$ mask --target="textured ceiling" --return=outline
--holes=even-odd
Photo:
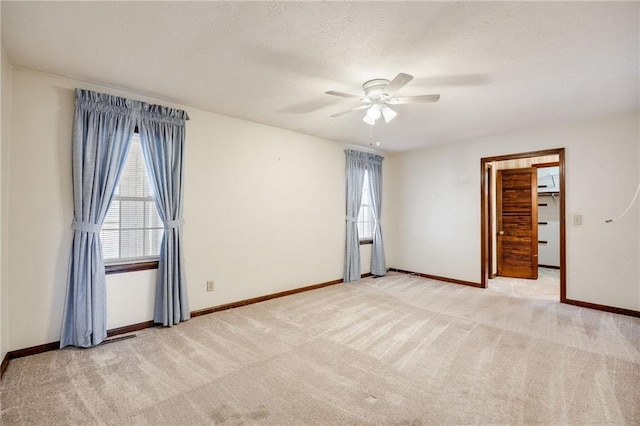
[[[542,3],[360,2],[2,2],[2,42],[12,64],[97,83],[240,118],[347,143],[369,145],[371,128],[361,120],[361,111],[332,119],[328,116],[357,105],[359,101],[324,95],[329,89],[360,94],[362,82],[374,78],[392,79],[399,71],[416,76],[398,95],[442,94],[439,103],[396,106],[398,118],[373,129],[384,150],[400,151],[467,138],[583,119],[639,108],[639,3],[546,2]]]

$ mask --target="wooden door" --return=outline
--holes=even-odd
[[[497,251],[498,275],[506,277],[537,279],[538,275],[538,240],[537,207],[537,172],[535,168],[499,170],[496,178],[497,192]]]

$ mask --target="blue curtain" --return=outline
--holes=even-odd
[[[375,220],[371,270],[373,275],[386,276],[386,267],[380,222],[380,210],[382,195],[382,157],[378,155],[355,150],[345,150],[346,158],[346,227],[345,250],[343,281],[348,282],[358,281],[361,277],[360,258],[360,246],[357,225],[358,214],[360,209],[365,171],[369,170],[370,187],[374,204],[373,209]]]
[[[183,148],[185,136],[185,122],[188,118],[187,112],[84,90],[76,89],[76,111],[73,132],[73,152],[74,232],[70,260],[67,291],[60,347],[70,346],[87,347],[94,346],[103,341],[107,333],[105,271],[102,247],[99,234],[124,165],[135,128],[139,127],[145,160],[154,192],[157,208],[165,227],[160,256],[154,322],[170,326],[189,318],[181,234],[183,187]]]
[[[343,280],[345,282],[359,281],[361,277],[360,260],[360,248],[358,231],[357,226],[357,220],[362,198],[362,190],[367,161],[367,153],[353,150],[345,150],[346,158],[346,173],[345,186],[346,198],[346,227],[345,254]]]
[[[369,157],[368,169],[369,183],[372,200],[372,210],[375,222],[374,224],[373,241],[371,259],[371,274],[375,276],[385,276],[387,271],[383,243],[381,223],[382,197],[382,156]]]
[[[156,105],[144,104],[140,115],[139,130],[142,147],[158,212],[165,228],[161,245],[156,287],[154,322],[170,326],[189,319],[190,315],[184,266],[182,230],[183,218],[183,158],[186,112]]]
[[[76,94],[76,109],[72,145],[74,212],[73,228],[74,232],[68,278],[68,283],[60,347],[69,346],[89,347],[99,344],[106,336],[106,294],[104,260],[99,233],[111,201],[128,152],[135,124],[131,114],[132,102],[123,98],[77,89]]]

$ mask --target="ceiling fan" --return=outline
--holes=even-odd
[[[394,79],[390,81],[386,79],[375,79],[365,82],[362,87],[364,91],[364,97],[347,93],[332,91],[324,92],[330,95],[349,98],[359,98],[363,104],[348,110],[335,114],[330,117],[336,117],[356,111],[361,110],[367,110],[365,117],[363,119],[367,124],[374,125],[381,116],[387,123],[398,115],[389,105],[413,103],[438,102],[440,94],[397,97],[393,95],[412,80],[413,76],[403,73],[399,73]]]

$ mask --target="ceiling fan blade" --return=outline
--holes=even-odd
[[[410,82],[414,78],[410,74],[400,73],[386,86],[385,93],[391,96]]]
[[[415,96],[397,97],[390,100],[389,103],[393,105],[401,104],[416,103],[437,102],[440,98],[439,93],[434,95],[421,95]]]
[[[365,109],[369,107],[371,105],[367,104],[364,104],[366,105],[361,105],[357,107],[335,114],[334,114],[329,117],[337,117],[346,114],[356,111]]]
[[[342,92],[334,91],[327,91],[326,94],[331,95],[342,97],[351,98],[361,98],[361,96],[357,95],[350,94]]]

